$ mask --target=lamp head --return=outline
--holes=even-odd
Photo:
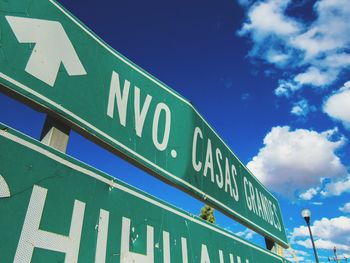
[[[308,224],[309,224],[311,215],[311,213],[309,209],[303,209],[301,212],[302,217],[304,218],[307,223]]]

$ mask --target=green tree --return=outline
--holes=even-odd
[[[210,207],[212,206],[206,205],[205,206],[201,208],[201,210],[200,217],[205,220],[213,224],[215,224],[214,208]]]

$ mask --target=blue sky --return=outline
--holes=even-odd
[[[196,0],[161,1],[157,0],[141,1],[114,1],[60,0],[58,1],[116,50],[190,100],[243,162],[279,199],[290,242],[302,262],[313,262],[313,256],[304,222],[300,215],[300,210],[306,207],[312,211],[312,225],[321,262],[327,262],[330,255],[335,244],[340,254],[350,255],[350,178],[349,174],[350,104],[350,51],[350,6],[347,0],[290,1],[284,0],[251,1],[247,0],[200,1]],[[114,176],[192,213],[198,214],[202,203],[175,189],[162,183],[90,142],[73,132],[70,139],[68,153]],[[0,121],[39,139],[45,116],[0,93]],[[263,243],[262,237],[248,230],[217,212],[217,224],[259,244]]]

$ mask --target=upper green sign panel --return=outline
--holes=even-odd
[[[190,103],[168,87],[113,50],[63,8],[53,0],[37,0],[29,1],[20,0],[16,1],[0,1],[1,38],[0,43],[0,83],[5,87],[60,115],[80,128],[80,130],[115,149],[122,155],[141,167],[212,205],[244,224],[286,247],[287,240],[278,202],[258,180],[253,176]]]

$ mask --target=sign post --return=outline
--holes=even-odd
[[[285,247],[288,245],[278,200],[259,182],[241,162],[213,129],[189,102],[167,86],[112,49],[75,18],[54,0],[34,0],[32,1],[0,1],[0,19],[2,34],[0,49],[0,86],[49,112],[57,114],[68,124],[93,140],[155,176],[173,185],[220,210],[241,223]]]
[[[287,261],[279,256],[242,239],[226,231],[152,197],[90,167],[54,149],[3,126],[0,129],[0,146],[7,151],[0,152],[0,211],[0,262],[26,263],[42,261],[49,262],[122,262],[141,262],[145,263],[158,262],[176,262],[265,263],[283,263]]]
[[[70,129],[69,127],[68,127],[63,123],[57,119],[48,115],[46,118],[42,132],[40,140],[45,144],[50,146],[60,151],[65,153],[67,148],[68,144]]]

